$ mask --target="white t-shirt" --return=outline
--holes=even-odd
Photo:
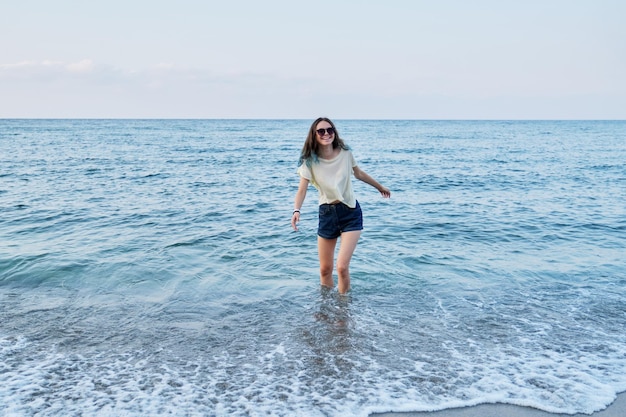
[[[356,199],[352,187],[351,176],[353,173],[353,169],[357,164],[350,150],[340,149],[339,155],[332,159],[326,159],[318,158],[319,162],[312,162],[310,169],[304,162],[298,169],[298,174],[302,177],[310,181],[313,186],[319,191],[319,204],[327,204],[336,201],[340,201],[352,208],[356,208]]]

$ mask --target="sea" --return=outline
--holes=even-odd
[[[360,167],[392,191],[386,200],[372,187],[355,179],[353,187],[364,212],[364,229],[351,263],[352,288],[347,296],[320,286],[317,251],[317,191],[310,187],[304,204],[298,233],[289,226],[296,192],[298,157],[312,120],[50,120],[0,119],[0,416],[322,416],[365,417],[378,412],[429,411],[487,403],[517,404],[556,413],[590,413],[604,408],[626,389],[626,121],[501,121],[335,120],[340,135],[351,148]]]

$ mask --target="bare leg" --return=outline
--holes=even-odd
[[[320,279],[321,285],[332,289],[334,285],[332,273],[333,273],[334,255],[337,239],[326,239],[318,236],[318,252],[320,264]]]
[[[338,290],[340,294],[344,294],[348,292],[350,288],[350,278],[349,267],[351,259],[361,234],[361,231],[342,232],[340,240],[341,240],[337,262],[338,278]]]

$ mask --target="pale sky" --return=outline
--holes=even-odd
[[[626,119],[626,0],[323,0],[316,1],[278,0],[91,0],[0,0],[0,118],[315,118],[321,115],[339,119]]]

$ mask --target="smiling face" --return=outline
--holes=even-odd
[[[335,138],[335,134],[334,127],[328,122],[323,120],[319,122],[316,126],[316,140],[320,146],[327,146],[332,144]]]

